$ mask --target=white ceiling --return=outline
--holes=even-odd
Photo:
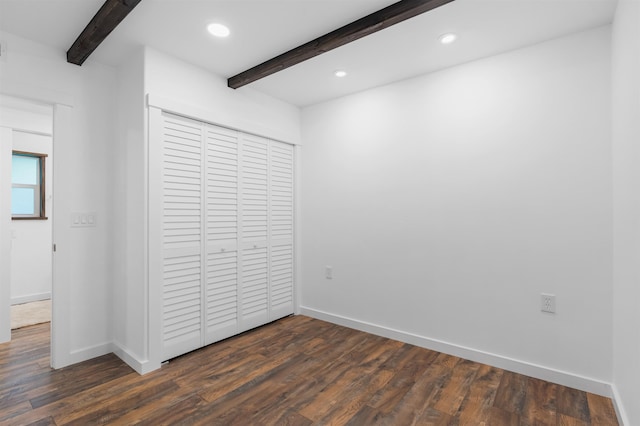
[[[560,36],[608,24],[612,21],[617,0],[457,0],[448,4],[251,84],[254,88],[299,106],[304,106],[539,42]],[[277,55],[395,2],[391,0],[143,0],[89,58],[116,67],[139,46],[146,45],[207,69],[224,77],[230,77]],[[105,0],[0,0],[0,29],[66,51]],[[231,28],[232,34],[226,39],[215,39],[206,32],[206,25],[212,22],[223,22]],[[445,47],[438,42],[438,36],[447,32],[456,32],[460,39]],[[337,69],[344,69],[350,74],[339,80],[332,73]]]

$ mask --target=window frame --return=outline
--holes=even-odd
[[[39,166],[38,170],[39,176],[38,182],[39,188],[39,212],[33,215],[14,215],[12,212],[12,220],[47,220],[45,203],[46,201],[46,177],[45,173],[46,169],[46,163],[45,159],[49,156],[45,154],[25,151],[13,150],[12,153],[12,160],[15,155],[20,156],[38,158],[39,160]],[[12,180],[11,184],[11,188],[31,188],[35,186],[33,185],[14,184]]]

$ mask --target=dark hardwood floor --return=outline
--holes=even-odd
[[[155,372],[140,376],[112,354],[59,370],[49,369],[49,324],[14,330],[12,342],[0,345],[0,424],[7,425],[181,424],[224,425],[339,425],[520,425],[617,425],[616,416],[610,399],[513,373],[496,368],[301,316],[287,318],[175,359]]]

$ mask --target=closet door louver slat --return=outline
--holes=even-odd
[[[268,161],[268,140],[253,135],[244,135],[242,142],[242,191],[241,195],[242,207],[242,241],[247,241],[266,242],[268,235],[268,171],[267,167]]]
[[[293,146],[272,141],[270,145],[270,172],[269,177],[270,199],[270,296],[270,320],[277,319],[292,313],[294,309],[293,282],[294,277],[293,260],[294,210],[294,156]]]
[[[205,345],[237,334],[239,325],[238,288],[238,259],[237,244],[239,232],[238,227],[239,204],[238,199],[238,132],[214,126],[206,126],[206,173],[207,213],[206,228],[207,242],[206,259],[207,271],[206,275],[205,324],[206,330]]]
[[[255,244],[242,250],[242,260],[241,265],[242,271],[241,296],[241,324],[240,331],[242,332],[266,323],[269,321],[268,298],[268,265],[268,250],[265,244]]]
[[[162,181],[163,201],[162,205],[163,239],[162,310],[163,332],[162,343],[163,359],[167,359],[194,349],[201,346],[202,332],[202,313],[201,309],[202,281],[201,240],[202,230],[202,183],[200,178],[202,171],[202,130],[199,123],[164,115],[162,155]]]
[[[241,286],[240,293],[241,313],[240,332],[256,327],[269,321],[269,298],[268,294],[269,286],[269,262],[267,242],[268,238],[268,205],[269,191],[268,170],[269,140],[251,135],[243,135],[241,143],[242,154],[241,169],[241,192],[242,213],[241,248]]]
[[[231,252],[207,253],[207,284],[205,306],[206,304],[206,334],[205,345],[237,334],[238,328],[238,256],[236,250]]]

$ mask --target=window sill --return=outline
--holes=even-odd
[[[48,220],[48,217],[12,217],[12,220]]]

